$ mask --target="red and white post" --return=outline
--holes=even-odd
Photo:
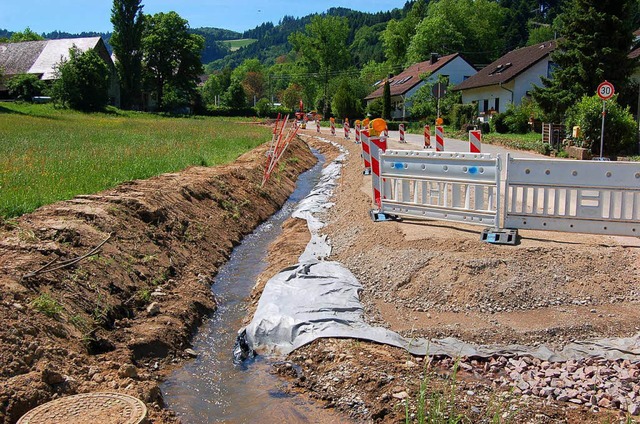
[[[399,124],[399,131],[400,143],[406,143],[405,136],[405,125],[403,124]]]
[[[431,130],[429,125],[425,125],[424,128],[424,148],[431,148]]]
[[[336,135],[335,121],[334,123],[333,119],[330,124],[331,130],[331,135],[334,136]]]
[[[345,140],[350,138],[350,126],[348,121],[345,121],[343,125],[344,131]]]
[[[355,130],[355,140],[356,144],[359,144],[361,141],[361,125],[358,123],[356,123]]]
[[[436,151],[439,152],[443,152],[444,150],[444,130],[443,126],[436,126]]]
[[[382,181],[380,176],[381,174],[380,159],[379,161],[380,154],[385,152],[387,148],[387,138],[384,136],[375,136],[370,138],[371,159],[372,181],[374,201],[378,208],[381,208],[381,202],[382,198],[381,189],[381,185]]]
[[[371,154],[369,134],[369,130],[365,128],[361,133],[362,155],[364,163],[364,168],[363,175],[371,175]]]
[[[316,129],[317,133],[320,133],[321,132],[321,128],[320,121],[319,119],[316,119]]]
[[[469,152],[472,153],[481,153],[481,143],[482,135],[480,130],[473,130],[469,131]]]

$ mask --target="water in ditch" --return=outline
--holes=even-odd
[[[233,364],[233,349],[236,337],[247,311],[247,299],[259,275],[267,266],[265,261],[268,245],[281,234],[281,225],[292,213],[297,203],[311,191],[320,178],[324,157],[314,150],[318,162],[313,168],[300,176],[295,190],[281,210],[260,226],[235,249],[226,265],[221,267],[212,287],[218,306],[217,311],[203,325],[193,342],[193,348],[199,356],[172,374],[162,386],[163,395],[168,407],[177,413],[184,423],[199,424],[222,422],[229,423],[275,422],[282,423],[322,423],[337,422],[327,411],[311,404],[299,397],[288,397],[281,389],[283,382],[277,376],[270,373],[271,365],[268,359],[260,358],[248,360],[241,364]]]

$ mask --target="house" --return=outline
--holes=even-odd
[[[541,77],[549,77],[555,65],[550,59],[550,55],[557,47],[556,41],[549,41],[511,51],[494,62],[484,68],[470,78],[457,85],[454,90],[462,93],[462,104],[477,103],[480,117],[488,118],[491,114],[504,112],[509,104],[520,105],[524,99],[528,98],[533,87],[542,85]]]
[[[74,46],[83,52],[93,48],[109,67],[111,75],[109,93],[110,103],[116,106],[120,105],[120,89],[116,69],[103,40],[99,37],[47,40],[0,44],[0,66],[3,70],[6,79],[24,73],[37,75],[42,81],[51,82],[56,79],[56,65],[69,58],[69,50]],[[8,93],[6,88],[0,84],[0,97],[6,97]]]
[[[477,72],[476,68],[471,64],[462,56],[458,53],[440,57],[436,54],[432,54],[430,60],[412,65],[396,76],[389,79],[390,86],[392,107],[392,119],[403,119],[410,116],[409,110],[411,105],[411,98],[416,92],[421,87],[428,82],[432,83],[438,80],[439,75],[447,78],[450,84],[458,84],[469,78]],[[368,104],[377,99],[383,97],[384,81],[380,81],[376,83],[377,89],[365,98]],[[428,77],[424,80],[420,77],[426,74]]]

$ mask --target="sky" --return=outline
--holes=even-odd
[[[284,15],[298,17],[323,12],[332,7],[344,7],[365,12],[387,11],[404,6],[406,0],[352,0],[323,2],[292,0],[242,0],[230,1],[208,0],[142,0],[143,10],[146,14],[174,11],[187,20],[191,28],[206,27],[222,28],[242,32],[266,22],[278,23]],[[28,27],[36,33],[46,33],[56,30],[72,33],[89,32],[110,32],[112,28],[110,17],[112,4],[112,0],[0,0],[0,28],[12,31],[22,31]]]

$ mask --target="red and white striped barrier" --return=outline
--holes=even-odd
[[[384,130],[384,137],[388,138],[389,137],[389,133],[388,128]]]
[[[370,138],[371,167],[372,173],[372,182],[374,197],[374,201],[378,208],[381,208],[381,202],[382,198],[381,191],[381,183],[383,183],[380,177],[381,173],[380,164],[380,154],[385,152],[387,148],[387,138],[384,136],[375,136]]]
[[[337,135],[336,134],[335,122],[333,121],[332,120],[330,124],[331,128],[331,135],[333,136]]]
[[[405,128],[404,124],[399,124],[399,131],[400,143],[406,143],[405,136]]]
[[[344,130],[345,139],[349,139],[350,137],[350,126],[348,121],[345,121],[343,126]]]
[[[371,153],[370,146],[369,131],[365,128],[361,133],[362,155],[364,162],[364,168],[363,175],[371,175]]]
[[[355,127],[355,140],[356,144],[362,143],[361,142],[361,125],[357,123]]]
[[[469,131],[469,148],[470,153],[481,153],[481,142],[482,134],[480,130],[473,130]]]
[[[441,126],[436,126],[436,151],[439,152],[443,152],[444,150],[444,128]]]
[[[319,132],[320,134],[321,130],[320,120],[316,120],[316,130],[318,134]]]
[[[431,130],[429,125],[425,125],[424,128],[424,148],[431,148]]]

